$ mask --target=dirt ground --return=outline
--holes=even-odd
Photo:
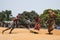
[[[54,34],[50,35],[46,33],[48,33],[47,29],[41,29],[39,32],[39,34],[35,34],[30,32],[28,29],[20,28],[15,28],[12,33],[13,34],[9,34],[9,31],[11,30],[6,31],[3,35],[2,32],[1,34],[2,30],[7,29],[5,28],[0,27],[0,40],[60,40],[60,30],[55,29],[51,32]]]

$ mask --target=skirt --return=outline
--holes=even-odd
[[[40,23],[35,23],[35,27],[34,28],[35,30],[39,30],[41,27]]]

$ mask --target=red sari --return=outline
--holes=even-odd
[[[41,27],[41,18],[39,18],[35,19],[36,22],[34,28],[35,30],[39,30]]]

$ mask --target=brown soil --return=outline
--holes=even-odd
[[[7,28],[0,27],[0,40],[60,40],[60,30],[55,29],[51,32],[54,34],[49,35],[47,29],[43,29],[39,30],[39,34],[35,34],[30,32],[28,29],[20,28],[15,28],[12,33],[13,34],[9,34],[9,31],[11,30],[6,31],[3,35],[2,33],[2,29],[3,30]]]

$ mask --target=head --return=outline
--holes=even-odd
[[[18,18],[22,17],[21,16],[21,14],[19,14],[15,17]]]
[[[54,12],[52,10],[48,10],[49,14],[50,13]]]
[[[17,14],[20,16],[21,16],[21,14]]]
[[[38,17],[40,16],[36,16],[36,17],[33,18],[35,19],[40,18]]]

